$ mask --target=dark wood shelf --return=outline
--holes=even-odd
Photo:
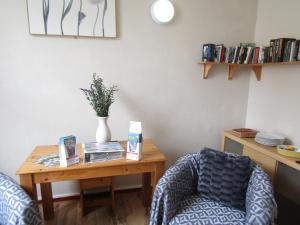
[[[210,72],[211,68],[217,65],[223,65],[228,66],[228,80],[232,80],[236,71],[238,67],[249,67],[252,69],[256,76],[256,78],[259,82],[261,79],[262,67],[267,66],[286,65],[296,65],[300,64],[300,61],[294,61],[292,62],[279,62],[259,64],[239,64],[235,63],[215,62],[200,62],[197,64],[199,64],[203,65],[203,79],[207,79],[209,75],[209,70]]]

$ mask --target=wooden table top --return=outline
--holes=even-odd
[[[143,164],[159,162],[163,162],[167,159],[153,143],[151,139],[144,139],[143,146],[142,156],[142,160],[138,161],[122,159],[103,162],[91,163],[83,163],[83,150],[81,144],[77,144],[77,149],[80,159],[80,163],[73,165],[69,167],[62,167],[58,166],[52,167],[47,167],[43,165],[34,163],[39,157],[51,154],[58,153],[59,151],[58,145],[37,146],[17,171],[17,175],[24,174],[38,173],[63,171],[70,170],[74,170],[92,168],[96,168],[127,165]],[[127,147],[127,141],[121,141],[120,143],[125,151]]]
[[[243,145],[247,146],[260,152],[276,160],[293,168],[300,171],[300,164],[296,163],[296,161],[300,160],[300,159],[289,157],[282,155],[278,153],[276,147],[271,147],[260,144],[255,141],[254,138],[241,138],[236,135],[233,131],[225,131],[224,133],[225,137],[227,137],[240,143]]]

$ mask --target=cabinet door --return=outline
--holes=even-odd
[[[229,138],[225,137],[224,137],[222,145],[222,150],[226,152],[233,153],[237,154],[242,155],[243,149],[243,145]]]
[[[248,156],[253,160],[266,171],[272,179],[273,183],[274,182],[275,174],[276,174],[277,162],[276,160],[264,154],[250,148],[246,146],[244,146],[243,151],[243,155]]]

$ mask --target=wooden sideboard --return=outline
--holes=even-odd
[[[278,153],[277,152],[276,147],[270,147],[259,144],[255,142],[254,138],[241,138],[235,135],[235,133],[231,131],[225,131],[223,135],[222,144],[222,151],[227,150],[225,149],[227,138],[241,144],[243,147],[242,151],[238,154],[249,156],[251,158],[267,172],[275,182],[276,175],[277,173],[278,163],[284,164],[296,170],[300,171],[300,165],[296,161],[300,159],[298,159],[284,156]]]
[[[300,219],[300,165],[296,161],[300,159],[288,157],[278,154],[276,148],[262,145],[255,142],[254,138],[241,138],[237,136],[231,131],[224,131],[222,139],[222,149],[223,151],[235,153],[248,156],[254,160],[259,165],[271,176],[274,185],[276,201],[278,205],[278,218],[277,225],[300,225]]]

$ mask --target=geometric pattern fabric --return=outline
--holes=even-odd
[[[41,216],[37,205],[26,193],[13,179],[2,173],[0,173],[0,225],[38,225],[42,224]]]
[[[170,225],[186,225],[190,224],[199,225],[245,225],[245,212],[232,208],[230,208],[214,201],[208,199],[204,199],[199,196],[201,195],[195,195],[197,196],[192,196],[182,202],[181,208],[175,217],[171,220]]]

